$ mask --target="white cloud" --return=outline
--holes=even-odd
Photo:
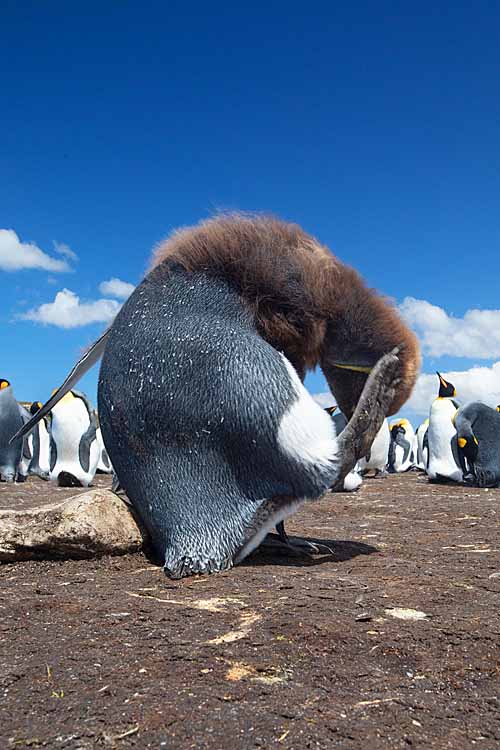
[[[135,288],[134,285],[116,278],[111,278],[110,280],[101,282],[99,286],[99,290],[102,294],[107,295],[121,299],[127,299]]]
[[[435,356],[449,355],[456,357],[487,359],[500,358],[500,310],[488,310],[470,309],[460,318],[448,315],[445,310],[424,300],[420,300],[410,297],[406,297],[400,307],[400,311],[407,322],[416,332],[420,340],[424,354]]]
[[[481,401],[493,407],[500,404],[500,362],[496,362],[490,367],[473,366],[470,370],[442,372],[443,377],[455,386],[457,393],[457,401],[464,404],[470,401]],[[421,374],[418,379],[412,395],[403,408],[409,409],[418,414],[427,416],[432,402],[437,397],[439,388],[438,378],[436,374]]]
[[[27,269],[42,269],[54,272],[63,272],[71,270],[67,260],[54,258],[46,254],[36,245],[32,243],[22,243],[15,231],[10,229],[0,229],[0,269],[7,271],[13,271]]]
[[[61,243],[53,241],[54,248],[56,252],[74,261],[78,261],[78,255],[65,243]]]
[[[329,390],[325,392],[318,393],[316,394],[312,394],[313,399],[321,406],[325,408],[329,407],[337,403],[334,397]]]
[[[102,322],[107,323],[113,320],[122,305],[115,300],[103,299],[85,302],[81,302],[79,297],[72,290],[64,289],[56,294],[53,302],[43,304],[19,316],[22,319],[67,329],[85,326],[92,323]]]

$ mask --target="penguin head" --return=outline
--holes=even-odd
[[[500,411],[500,405],[497,405],[496,409],[499,413]]]
[[[0,379],[0,390],[2,390],[9,387],[11,385],[10,381],[9,381],[5,379]]]
[[[33,402],[30,407],[30,412],[33,416],[34,415],[42,408],[42,403],[40,402]]]
[[[470,462],[474,462],[477,459],[479,443],[469,426],[464,425],[457,439],[459,449],[462,453]]]
[[[393,439],[395,439],[398,434],[403,434],[405,436],[408,423],[408,420],[402,419],[395,422],[391,423],[390,428],[390,432]]]
[[[456,390],[454,385],[445,380],[441,374],[436,371],[437,376],[438,375],[440,384],[438,396],[440,398],[450,398],[456,396]]]

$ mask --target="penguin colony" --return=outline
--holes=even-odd
[[[470,402],[462,405],[456,400],[456,388],[438,372],[439,392],[430,407],[429,417],[422,422],[415,433],[411,424],[407,419],[399,419],[388,424],[386,419],[373,444],[369,454],[358,462],[354,470],[363,478],[371,467],[378,476],[388,473],[399,473],[411,470],[421,470],[434,482],[457,482],[479,487],[500,487],[500,404],[495,409],[480,402]],[[334,406],[325,410],[339,419],[340,415]],[[373,462],[376,454],[378,462]],[[382,435],[386,441],[382,444]],[[360,481],[354,489],[360,486]]]
[[[44,480],[50,480],[61,486],[89,486],[97,471],[111,474],[112,468],[98,428],[95,411],[85,395],[75,390],[69,391],[47,415],[40,419],[29,434],[10,442],[11,435],[43,408],[41,402],[33,402],[28,410],[15,400],[12,384],[3,378],[0,382],[0,482],[24,482],[28,475],[35,475]]]

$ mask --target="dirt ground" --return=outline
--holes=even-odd
[[[232,571],[215,576],[171,582],[143,554],[81,561],[19,563],[0,566],[0,748],[276,748],[304,750],[308,748],[496,748],[500,747],[499,683],[500,491],[433,485],[417,473],[365,481],[359,493],[329,495],[298,513],[286,524],[289,532],[331,543],[334,553],[309,561],[257,553]],[[0,507],[24,507],[72,494],[76,490],[57,490],[33,477],[26,485],[0,486]]]

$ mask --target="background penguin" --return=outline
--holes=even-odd
[[[32,459],[32,434],[23,438],[23,442],[21,456],[18,467],[17,481],[21,482],[25,482],[29,473],[29,469]],[[31,414],[26,409],[23,405],[18,403],[19,410],[23,424],[27,424],[31,418]]]
[[[377,434],[368,454],[358,462],[360,472],[364,474],[371,470],[375,471],[375,477],[379,477],[385,475],[388,462],[388,458],[391,436],[388,420],[384,419],[382,426]]]
[[[500,483],[500,415],[499,411],[479,402],[471,402],[459,408],[455,418],[455,423],[459,450],[466,459],[468,467],[471,471],[472,476],[466,475],[463,479],[480,487],[497,487]]]
[[[407,471],[414,465],[414,454],[413,456],[415,435],[412,425],[407,419],[402,419],[395,422],[391,423],[390,428],[391,439],[388,456],[388,468],[391,473],[399,473]]]
[[[22,427],[23,422],[18,403],[14,396],[13,389],[9,381],[4,379],[0,379],[0,481],[13,482],[17,479],[20,461],[22,456],[23,444],[23,438],[18,438],[12,443],[9,442],[11,437]]]
[[[102,438],[101,428],[97,426],[96,434],[96,438],[100,451],[99,456],[99,460],[97,466],[96,472],[109,474],[113,473],[113,469]]]
[[[155,253],[151,270],[122,307],[114,322],[69,374],[59,393],[43,406],[41,417],[102,354],[98,391],[99,413],[104,441],[119,480],[152,537],[167,574],[173,577],[225,569],[242,560],[262,540],[267,530],[284,519],[307,498],[317,497],[335,481],[341,481],[360,456],[365,455],[386,414],[395,413],[411,393],[420,365],[418,342],[391,304],[365,285],[357,274],[296,225],[268,217],[222,216],[176,233]],[[307,371],[320,364],[335,398],[350,421],[337,443],[332,422],[300,384]],[[370,408],[372,419],[367,422],[365,406]],[[205,393],[200,410],[199,392]]]
[[[428,430],[429,420],[428,418],[421,423],[417,430],[417,457],[416,464],[418,468],[424,471],[427,469],[429,453],[428,448]]]
[[[359,470],[359,461],[355,466],[345,477],[343,481],[343,490],[347,492],[356,491],[362,484],[362,477]],[[334,424],[336,435],[339,436],[347,425],[348,421],[344,414],[339,409],[337,405],[324,409],[330,416]]]
[[[50,429],[49,416],[41,419],[37,424],[32,432],[29,436],[32,455],[32,459],[29,468],[29,474],[38,476],[46,481],[49,477],[50,467],[50,438],[49,431]],[[30,407],[30,412],[33,416],[39,411],[42,406],[41,402],[33,402]]]
[[[57,482],[60,486],[88,486],[95,475],[100,453],[100,449],[96,439],[96,421],[93,408],[85,395],[76,391],[70,391],[57,404],[52,410],[52,418],[50,430],[50,479]]]
[[[428,457],[427,474],[431,480],[438,481],[451,480],[457,482],[462,482],[464,464],[459,455],[456,430],[454,420],[459,404],[453,398],[456,394],[455,386],[444,379],[441,374],[437,373],[440,385],[438,396],[431,405],[427,435],[428,435]]]

